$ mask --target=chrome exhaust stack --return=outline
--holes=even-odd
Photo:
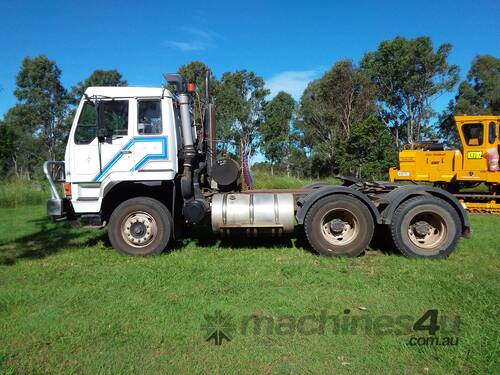
[[[165,78],[169,84],[172,84],[175,88],[175,93],[178,98],[178,102],[180,110],[182,136],[183,140],[184,152],[192,153],[194,156],[193,122],[191,116],[191,112],[190,108],[191,102],[191,95],[188,91],[185,79],[179,74],[165,74]]]
[[[179,74],[166,74],[165,77],[168,83],[174,85],[180,111],[183,146],[182,154],[183,162],[183,173],[181,179],[181,192],[184,203],[182,212],[184,217],[190,222],[197,224],[203,220],[209,210],[209,204],[206,200],[201,192],[200,185],[200,174],[207,165],[200,159],[195,146],[195,140],[196,132],[191,114],[191,108],[192,100],[190,91],[194,91],[194,88],[188,88],[185,79]]]

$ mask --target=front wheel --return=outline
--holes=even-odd
[[[306,216],[304,224],[305,230],[308,240],[311,245],[319,254],[329,256],[358,256],[365,250],[372,238],[374,230],[374,222],[371,214],[367,207],[360,201],[352,196],[341,194],[335,194],[318,200],[309,210]]]
[[[396,210],[390,226],[392,239],[397,249],[403,254],[409,257],[416,257],[439,258],[448,256],[455,248],[461,233],[460,229],[461,225],[459,217],[455,209],[444,200],[431,196],[418,196],[408,200],[399,206]]]
[[[167,246],[171,236],[172,218],[168,209],[160,201],[147,197],[136,197],[123,202],[114,210],[110,218],[108,229],[108,236],[113,247],[122,254],[144,256],[155,255],[161,253]]]

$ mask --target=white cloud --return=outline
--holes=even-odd
[[[210,46],[205,43],[204,43],[197,41],[184,42],[169,40],[171,41],[165,41],[164,46],[173,48],[183,52],[194,51],[201,51],[205,50]]]
[[[266,86],[271,92],[272,97],[276,95],[280,91],[284,91],[292,95],[293,99],[299,100],[304,90],[310,81],[318,77],[319,72],[316,70],[307,70],[303,71],[287,71],[279,73],[266,80]]]
[[[218,34],[210,30],[204,30],[193,28],[183,27],[179,30],[185,35],[186,39],[180,40],[169,40],[164,42],[163,45],[166,47],[175,49],[184,52],[199,51],[203,51],[208,49],[214,47],[214,40],[220,36]]]
[[[207,40],[211,40],[220,37],[220,35],[212,30],[206,29],[201,29],[190,27],[182,27],[181,30],[188,33],[201,39]]]

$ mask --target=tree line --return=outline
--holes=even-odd
[[[365,53],[360,61],[339,60],[318,79],[311,81],[297,103],[290,94],[282,91],[269,100],[270,91],[266,88],[264,79],[254,72],[243,70],[223,73],[219,78],[212,76],[210,88],[217,110],[217,130],[218,152],[238,156],[242,146],[250,156],[260,151],[267,161],[254,166],[272,173],[276,171],[300,177],[320,177],[338,172],[364,179],[385,179],[388,167],[395,165],[398,150],[405,144],[415,144],[424,139],[438,139],[450,146],[456,146],[457,140],[450,118],[451,114],[500,114],[500,59],[490,55],[476,56],[464,81],[459,82],[459,67],[448,62],[452,46],[446,43],[434,48],[431,38],[425,36],[409,39],[399,37],[381,42],[376,50]],[[60,81],[61,71],[55,62],[44,55],[23,58],[16,80],[15,94],[18,103],[7,111],[0,123],[0,167],[4,176],[31,179],[40,175],[43,160],[64,158],[65,145],[78,102],[88,86],[126,86],[127,82],[118,70],[97,70],[67,90]],[[179,67],[178,71],[190,82],[194,82],[200,95],[205,91],[205,73],[211,69],[201,61],[194,61]],[[454,91],[458,83],[458,89],[446,109],[438,114],[433,109],[433,102],[442,95]],[[195,120],[200,123],[200,111],[195,107]]]

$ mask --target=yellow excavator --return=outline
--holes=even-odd
[[[410,149],[403,149],[399,154],[399,167],[389,169],[389,177],[392,182],[401,181],[428,182],[447,190],[457,197],[468,211],[472,212],[493,213],[500,214],[500,176],[499,163],[500,141],[500,116],[454,116],[454,120],[461,144],[461,148],[456,150],[445,150],[442,144],[434,142],[419,143],[411,145]]]

